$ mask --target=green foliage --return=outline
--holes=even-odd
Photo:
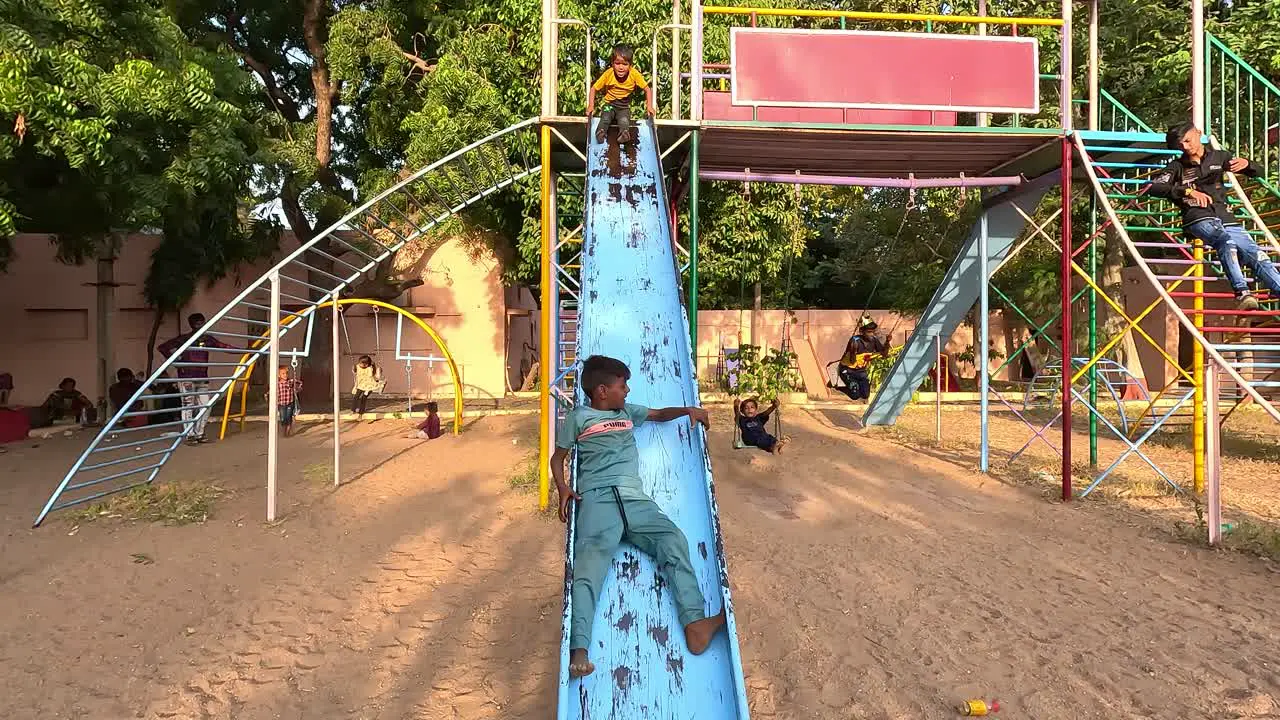
[[[794,353],[777,349],[769,349],[767,354],[761,354],[762,348],[754,345],[744,344],[738,348],[737,394],[744,397],[756,397],[762,402],[768,403],[778,398],[780,394],[794,391],[800,385],[800,376],[794,365],[796,357]]]
[[[157,6],[141,0],[60,2],[0,1],[0,124],[23,129],[0,140],[0,235],[5,239],[22,228],[58,234],[60,258],[81,261],[104,234],[158,227],[170,202],[196,197],[218,187],[242,187],[255,158],[254,114],[243,109],[247,85],[228,59],[192,46],[172,19]]]
[[[887,376],[898,356],[902,350],[902,346],[890,348],[887,356],[876,356],[870,359],[867,365],[867,374],[870,386],[873,391],[878,388],[883,381]]]

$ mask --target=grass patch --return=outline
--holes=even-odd
[[[1248,518],[1244,518],[1234,521],[1223,521],[1220,548],[1253,555],[1275,561],[1280,561],[1280,527]],[[1194,545],[1204,545],[1207,540],[1207,519],[1205,506],[1199,499],[1193,498],[1194,507],[1196,518],[1194,523],[1178,522],[1175,526],[1175,533],[1181,540]]]
[[[105,519],[118,519],[133,522],[151,522],[174,526],[205,522],[211,515],[214,502],[227,491],[216,486],[179,483],[160,486],[152,484],[142,485],[76,511],[71,517],[73,522],[82,523]]]
[[[539,475],[536,455],[528,455],[513,470],[508,477],[508,483],[511,488],[523,492],[534,492],[538,489],[539,481]]]
[[[302,471],[302,475],[305,481],[316,483],[332,483],[333,473],[332,465],[328,463],[317,463],[306,466]]]

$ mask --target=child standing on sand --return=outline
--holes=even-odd
[[[610,65],[594,84],[587,100],[586,113],[589,119],[594,113],[597,93],[604,92],[604,104],[608,107],[601,114],[595,137],[597,142],[605,142],[608,127],[616,122],[618,129],[618,143],[628,143],[631,139],[630,101],[636,88],[645,90],[646,100],[646,114],[651,117],[655,114],[653,91],[639,71],[633,67],[634,52],[630,46],[620,43],[611,50]]]
[[[627,403],[629,370],[619,359],[592,355],[582,366],[581,381],[590,403],[571,409],[557,435],[557,449],[551,459],[551,470],[559,495],[559,518],[566,523],[571,500],[578,501],[571,596],[572,606],[569,671],[572,678],[583,677],[595,669],[588,656],[597,597],[620,541],[625,540],[652,555],[671,588],[690,653],[704,653],[716,632],[726,623],[725,611],[708,618],[691,562],[686,536],[641,489],[638,451],[633,429],[647,421],[668,422],[687,416],[709,428],[709,416],[703,408],[688,407],[654,409]],[[577,493],[566,484],[564,468],[570,449],[577,447],[578,454]]]

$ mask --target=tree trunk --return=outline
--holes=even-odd
[[[154,310],[153,322],[149,334],[147,342],[147,356],[145,373],[145,377],[149,378],[154,370],[154,359],[155,347],[159,331],[164,321],[165,311],[158,308]]]
[[[1125,263],[1121,244],[1111,233],[1107,233],[1105,242],[1100,284],[1110,298],[1121,308],[1126,308],[1123,287],[1123,270]],[[1117,361],[1136,377],[1145,382],[1145,377],[1138,353],[1133,331],[1129,330],[1117,346]],[[1103,317],[1099,341],[1100,346],[1123,330],[1127,324],[1125,318],[1112,310],[1104,300],[1099,300],[1099,314]]]

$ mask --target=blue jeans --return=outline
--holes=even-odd
[[[1240,224],[1224,224],[1220,218],[1204,218],[1184,228],[1189,236],[1201,239],[1215,251],[1233,290],[1239,295],[1248,291],[1248,285],[1241,269],[1241,264],[1250,269],[1256,279],[1275,295],[1280,296],[1280,274],[1268,256],[1260,251],[1257,245]]]
[[[870,395],[869,377],[865,369],[855,369],[841,365],[838,370],[839,377],[845,386],[842,390],[853,400],[868,399]]]

